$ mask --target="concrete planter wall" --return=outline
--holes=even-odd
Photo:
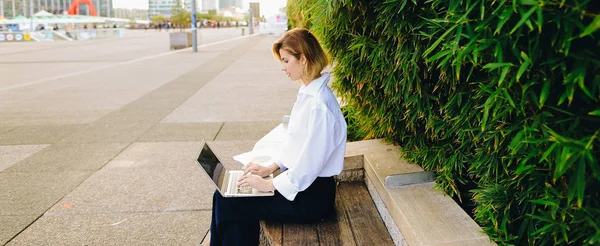
[[[169,38],[170,42],[170,49],[180,49],[192,47],[192,33],[190,32],[174,32],[170,34]]]

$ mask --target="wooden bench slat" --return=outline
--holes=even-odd
[[[281,246],[283,242],[283,227],[282,222],[276,221],[260,221],[260,231],[261,229],[260,238],[260,245],[268,246],[269,245],[277,246]]]
[[[342,199],[339,192],[337,192],[335,206],[336,210],[336,214],[334,218],[328,219],[318,224],[317,227],[320,245],[356,245],[353,235],[344,207]]]
[[[357,245],[394,245],[394,244],[372,200],[364,183],[360,182],[345,182],[338,185],[338,190],[350,223]]]
[[[290,245],[318,245],[318,237],[316,228],[316,224],[313,223],[309,224],[288,224],[283,224],[283,246]]]

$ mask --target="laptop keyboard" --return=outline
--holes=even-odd
[[[252,188],[250,187],[238,187],[238,179],[243,175],[243,171],[230,171],[229,174],[230,174],[229,179],[228,190],[230,194],[251,194],[252,192]]]

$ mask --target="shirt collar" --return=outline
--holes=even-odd
[[[315,96],[323,84],[327,83],[329,81],[330,75],[329,73],[323,73],[319,78],[312,81],[308,86],[302,85],[302,86],[299,91],[299,93],[301,93],[306,94],[311,96]]]

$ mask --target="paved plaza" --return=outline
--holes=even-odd
[[[254,143],[280,122],[282,115],[289,114],[299,86],[287,78],[271,54],[271,44],[279,37],[264,35],[241,36],[241,29],[201,29],[198,53],[193,53],[190,49],[169,51],[168,33],[151,30],[129,31],[125,38],[74,42],[0,43],[0,245],[196,245],[202,241],[209,228],[213,188],[209,179],[204,177],[196,161],[202,141],[211,141],[233,153],[250,150]]]

